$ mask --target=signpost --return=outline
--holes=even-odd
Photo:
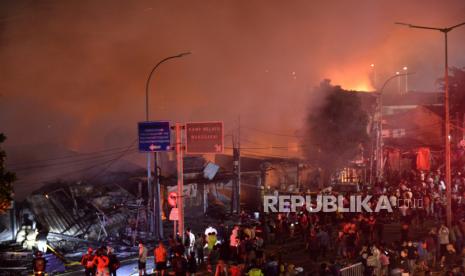
[[[223,153],[224,147],[223,122],[194,122],[186,123],[186,154],[198,154],[219,153]]]
[[[149,220],[150,232],[154,231],[157,237],[161,239],[163,236],[162,219],[161,215],[160,196],[160,188],[158,182],[157,152],[170,150],[171,146],[170,123],[166,121],[147,121],[143,122],[139,122],[138,125],[139,151],[143,152],[154,153],[155,189],[153,189],[151,182],[150,162],[150,158],[148,158],[148,170],[147,174],[148,188],[148,200],[147,209],[149,214]],[[148,211],[152,208],[153,206],[153,212]]]
[[[138,126],[139,142],[139,151],[144,152],[154,152],[167,151],[171,149],[170,123],[166,121],[152,121],[150,122],[139,122]]]
[[[174,233],[176,236],[176,222],[178,222],[178,232],[184,241],[184,219],[183,170],[183,161],[184,147],[187,154],[213,154],[223,153],[224,149],[224,137],[223,122],[191,122],[184,125],[180,123],[176,123],[174,127],[176,136],[175,147],[177,158],[177,176],[178,180],[177,193],[170,193],[168,200],[173,208],[168,218],[174,222]],[[169,122],[163,121],[156,121],[150,122],[139,122],[138,128],[139,136],[139,151],[144,152],[153,152],[168,151],[172,149],[171,143],[170,126]],[[159,192],[157,189],[156,193],[157,203],[154,199],[155,212],[156,216],[160,216],[159,199]],[[185,136],[181,135],[184,129]],[[151,192],[149,188],[149,198]],[[161,217],[159,220],[161,226]],[[182,146],[185,142],[185,147]]]

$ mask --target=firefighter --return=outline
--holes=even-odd
[[[94,261],[95,256],[93,254],[93,250],[92,248],[88,248],[87,254],[83,255],[82,259],[81,260],[81,265],[83,265],[85,269],[85,275],[88,276],[94,276],[96,271]]]
[[[46,260],[43,256],[42,252],[41,251],[37,251],[35,256],[33,260],[33,267],[34,275],[37,276],[41,275],[45,275],[46,265]]]

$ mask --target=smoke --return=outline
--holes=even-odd
[[[90,151],[130,144],[136,136],[136,123],[145,119],[145,83],[149,72],[158,61],[168,56],[189,50],[194,54],[179,59],[171,60],[157,69],[150,86],[150,111],[152,120],[191,121],[224,120],[227,134],[236,131],[241,116],[242,138],[262,144],[285,145],[297,141],[292,137],[261,134],[246,127],[293,135],[305,122],[307,103],[317,103],[319,97],[310,90],[326,77],[346,89],[369,89],[375,87],[404,66],[416,73],[409,78],[409,87],[423,91],[436,91],[435,82],[443,69],[443,40],[439,33],[410,29],[394,25],[395,21],[437,26],[452,25],[464,21],[465,3],[459,0],[443,2],[434,0],[396,1],[155,1],[113,1],[107,0],[25,1],[1,1],[0,9],[0,130],[8,135],[7,146],[52,143],[77,151]],[[462,67],[465,63],[462,49],[465,41],[465,28],[450,33],[450,65]],[[373,73],[369,66],[373,62],[376,66],[377,83],[371,83]],[[143,155],[139,155],[133,160],[142,164]],[[391,83],[385,91],[396,90]],[[254,146],[244,140],[242,146]]]

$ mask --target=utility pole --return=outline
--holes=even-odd
[[[241,211],[240,201],[241,189],[241,157],[240,153],[241,147],[241,119],[239,115],[238,122],[238,139],[237,158],[238,163],[237,166],[237,194],[236,198],[237,204],[236,202],[237,209],[237,213],[238,215]]]
[[[452,211],[451,206],[452,202],[451,193],[451,180],[451,165],[450,132],[450,122],[449,99],[449,86],[448,63],[448,33],[454,29],[461,26],[465,25],[465,22],[449,27],[445,28],[441,28],[422,26],[414,25],[406,23],[402,23],[396,22],[395,24],[403,25],[412,28],[431,30],[439,31],[444,34],[444,49],[445,53],[444,58],[444,101],[445,123],[445,131],[444,135],[445,137],[445,162],[446,186],[447,208],[446,212],[447,220],[447,225],[450,229],[452,221]]]
[[[232,196],[232,208],[231,212],[234,213],[239,213],[240,199],[239,187],[240,185],[240,152],[239,143],[236,141],[237,142],[233,144],[233,175]]]
[[[240,115],[238,121],[238,134],[237,138],[233,137],[233,176],[231,204],[231,213],[240,213],[240,190],[241,178],[240,145]]]
[[[241,178],[240,145],[240,116],[238,122],[238,134],[237,138],[233,137],[233,179],[232,186],[231,209],[231,213],[240,214],[240,190]]]
[[[182,129],[186,128],[180,123],[175,123],[176,137],[176,145],[177,167],[177,197],[178,219],[178,225],[179,233],[182,239],[184,244],[184,203],[183,184],[184,186],[183,179],[183,154],[184,148],[182,142]]]
[[[155,151],[154,156],[154,181],[155,179],[154,186],[154,195],[153,199],[154,213],[154,225],[155,235],[159,240],[163,239],[163,228],[161,216],[161,196],[159,178],[158,157],[158,155]]]

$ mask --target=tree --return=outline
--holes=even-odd
[[[304,143],[306,146],[306,153],[308,161],[313,164],[322,169],[323,175],[322,174],[323,181],[327,183],[331,174],[344,167],[355,158],[360,151],[360,145],[367,142],[369,138],[367,132],[368,116],[367,112],[363,110],[361,99],[357,93],[344,90],[339,86],[335,86],[331,85],[330,80],[323,80],[313,93],[319,93],[324,96],[324,100],[321,106],[310,111],[307,117],[307,129]]]
[[[0,214],[5,213],[10,206],[12,198],[13,192],[13,183],[16,179],[16,175],[13,173],[6,170],[5,166],[6,154],[4,150],[0,146]],[[0,144],[6,140],[6,136],[2,133],[0,133]]]

